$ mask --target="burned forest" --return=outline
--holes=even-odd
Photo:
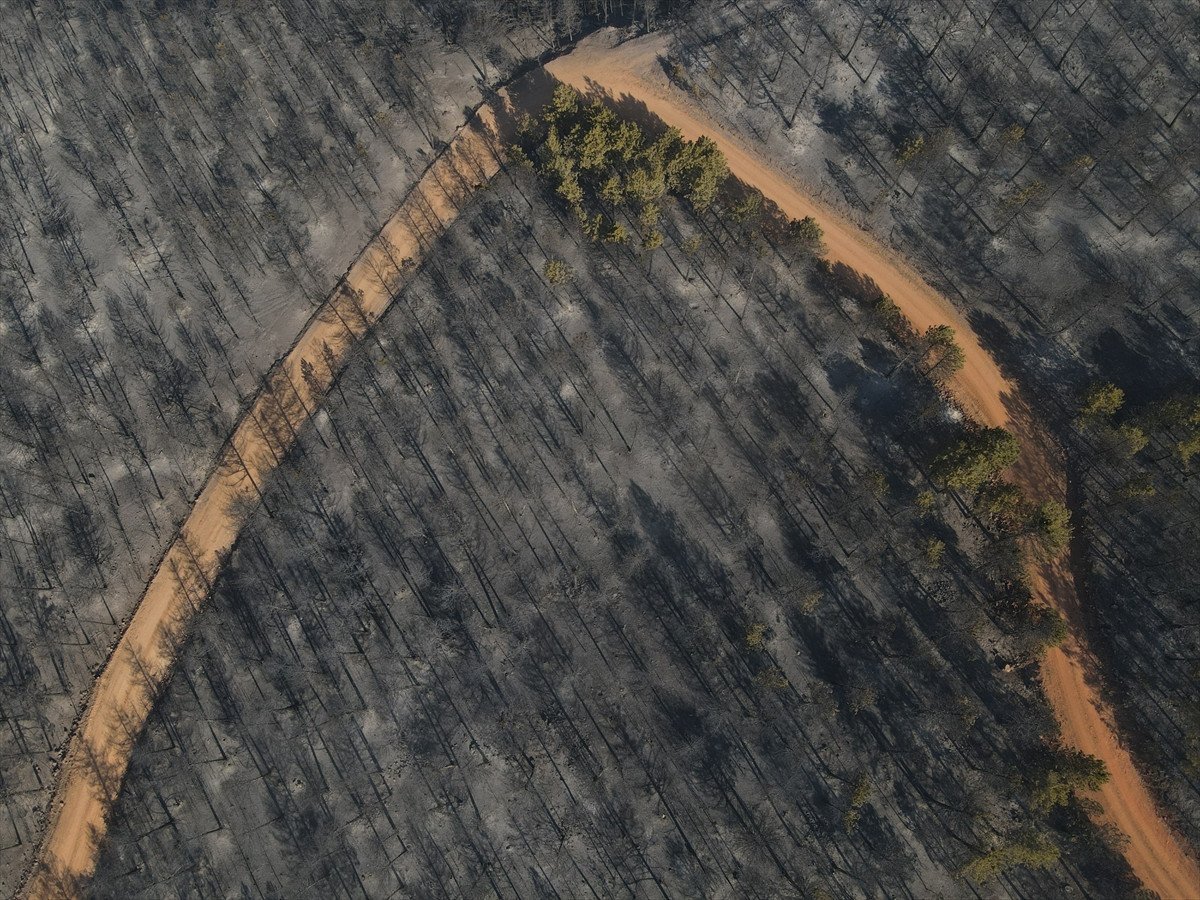
[[[924,3],[901,0],[200,0],[15,0],[0,9],[0,895],[19,897],[1096,897],[1200,898],[1200,180],[1200,40],[1194,8],[1176,0],[970,0]]]

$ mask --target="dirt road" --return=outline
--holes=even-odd
[[[456,216],[466,198],[498,171],[499,162],[492,139],[497,110],[505,104],[505,96],[482,108],[429,167],[399,209],[356,260],[337,289],[309,321],[290,351],[270,372],[266,386],[239,421],[218,464],[209,475],[190,512],[158,566],[133,615],[91,691],[86,710],[76,726],[62,764],[47,827],[27,889],[32,897],[77,896],[96,865],[97,843],[105,831],[105,817],[120,788],[134,744],[169,673],[186,624],[205,599],[259,494],[260,486],[281,461],[359,339],[384,312],[412,264]]]
[[[192,509],[155,572],[133,616],[95,684],[58,773],[58,785],[28,894],[39,897],[77,894],[93,870],[106,815],[120,788],[134,744],[167,678],[186,624],[206,597],[266,479],[277,466],[359,339],[386,309],[412,263],[456,216],[466,198],[499,169],[491,137],[508,99],[503,94],[468,123],[429,169],[399,210],[350,268],[341,286],[310,321],[291,350],[272,371],[267,386],[239,421],[219,465],[211,472]],[[824,228],[829,255],[877,281],[920,329],[943,322],[954,326],[968,361],[955,386],[962,403],[984,422],[1012,427],[1022,440],[1023,460],[1014,477],[1036,497],[1062,496],[1062,471],[1048,442],[963,317],[904,264],[859,229],[816,202],[741,141],[719,128],[663,77],[657,59],[664,47],[653,37],[615,47],[604,32],[547,66],[551,74],[585,91],[596,89],[637,102],[691,139],[705,133],[720,144],[736,177],[762,191],[792,217],[815,216]],[[1114,778],[1098,797],[1107,817],[1130,838],[1127,856],[1141,880],[1166,898],[1197,896],[1200,873],[1161,819],[1085,675],[1091,663],[1080,638],[1072,636],[1063,649],[1050,652],[1043,666],[1043,680],[1068,742],[1105,760]],[[1035,573],[1038,595],[1064,611],[1075,635],[1080,635],[1079,609],[1071,573],[1055,563]],[[534,86],[527,95],[536,99],[544,94]]]
[[[601,33],[546,66],[552,75],[584,92],[601,91],[617,102],[639,106],[692,139],[704,134],[715,140],[727,157],[732,174],[748,185],[756,188],[794,219],[811,214],[823,226],[828,255],[874,280],[895,301],[919,331],[940,322],[953,325],[967,360],[953,387],[959,402],[982,423],[1010,428],[1021,441],[1022,456],[1010,477],[1033,498],[1065,500],[1065,477],[1058,453],[1012,383],[1005,378],[962,315],[894,254],[840,215],[816,201],[745,142],[719,127],[665,77],[660,57],[666,55],[666,42],[655,35],[613,47],[613,35]],[[1129,840],[1124,854],[1141,882],[1165,898],[1200,898],[1200,867],[1158,814],[1154,801],[1121,742],[1090,675],[1097,662],[1087,650],[1075,581],[1064,559],[1037,568],[1032,577],[1036,597],[1063,611],[1071,634],[1064,644],[1046,654],[1041,671],[1045,692],[1059,720],[1065,743],[1105,760],[1112,777],[1097,795],[1103,818],[1116,826]]]

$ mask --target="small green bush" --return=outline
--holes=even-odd
[[[546,261],[543,267],[543,273],[549,283],[553,285],[561,284],[568,281],[573,277],[573,273],[571,269],[563,260],[553,259]]]

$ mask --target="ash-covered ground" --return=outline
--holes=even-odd
[[[587,241],[526,172],[503,173],[441,241],[344,377],[251,522],[136,753],[92,890],[99,896],[902,896],[963,895],[958,869],[999,842],[1039,833],[1061,849],[1061,862],[1046,871],[1016,870],[985,888],[994,896],[1104,895],[1123,883],[1124,866],[1074,806],[1047,816],[1032,810],[1022,780],[1052,724],[1023,637],[1001,629],[977,567],[989,541],[947,494],[922,505],[923,466],[953,431],[944,402],[897,355],[867,306],[814,283],[811,265],[740,227],[671,210],[665,247],[650,254]],[[542,274],[546,260],[565,261],[574,277],[552,286]],[[927,551],[933,537],[947,546],[939,561]]]
[[[1065,448],[1075,532],[1071,563],[1090,619],[1087,641],[1099,656],[1105,696],[1118,716],[1119,728],[1171,821],[1196,846],[1200,841],[1200,482],[1196,477],[1200,446],[1200,177],[1200,39],[1192,4],[1169,2],[991,2],[938,3],[852,2],[776,3],[747,0],[712,7],[714,17],[681,23],[667,70],[709,113],[773,149],[772,159],[893,247],[963,309]],[[1112,420],[1082,425],[1076,418],[1088,387],[1110,381],[1125,392],[1125,406]]]
[[[433,22],[416,5],[324,2],[203,5],[148,10],[138,3],[5,3],[0,10],[0,342],[0,799],[0,894],[13,891],[40,835],[57,757],[97,670],[212,465],[240,410],[300,328],[480,96],[483,82],[500,78],[511,58],[484,59],[445,44]]]

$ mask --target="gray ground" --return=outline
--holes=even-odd
[[[1074,550],[1082,597],[1095,617],[1088,638],[1103,660],[1106,688],[1127,739],[1176,826],[1200,845],[1200,544],[1200,482],[1175,453],[1170,433],[1150,433],[1151,444],[1133,460],[1105,458],[1094,435],[1072,425],[1080,391],[1091,382],[1112,379],[1140,412],[1175,393],[1200,393],[1200,175],[1200,38],[1193,4],[1185,2],[964,2],[960,3],[818,2],[803,4],[741,1],[714,6],[715,17],[679,27],[674,59],[707,110],[774,149],[773,157],[833,204],[884,238],[963,308],[1066,446],[1078,540]],[[1157,498],[1130,503],[1117,499],[1122,486],[1135,477],[1157,485]],[[900,151],[916,136],[924,139],[923,151],[904,163]]]
[[[855,302],[828,296],[772,250],[682,217],[650,268],[621,249],[577,247],[575,231],[523,181],[497,185],[455,229],[342,382],[241,545],[138,752],[95,887],[102,896],[505,895],[973,895],[952,871],[982,848],[1028,827],[1046,831],[1065,853],[1060,867],[987,885],[983,896],[1111,896],[1127,889],[1120,864],[1072,808],[1044,820],[1029,811],[1017,775],[1051,722],[1033,687],[1020,638],[1005,631],[977,574],[987,540],[946,496],[931,519],[913,508],[923,466],[948,429],[926,387],[906,372]],[[54,753],[97,666],[255,382],[488,83],[553,41],[549,22],[487,1],[278,3],[262,5],[6,4],[0,10],[0,460],[0,889],[11,889],[34,838]],[[1070,425],[1076,390],[1097,377],[1120,381],[1136,405],[1197,384],[1197,30],[1186,2],[823,2],[699,4],[675,30],[682,76],[709,110],[771,146],[777,160],[894,245],[962,305],[1064,438],[1071,464],[1084,586],[1124,730],[1180,828],[1200,840],[1200,701],[1196,686],[1196,481],[1158,437],[1137,459],[1113,461]],[[1161,487],[1151,503],[1113,503],[1113,486],[1146,474]],[[539,273],[551,255],[571,261],[577,280],[551,291]],[[951,546],[940,570],[924,566],[919,548],[932,535]],[[680,251],[678,231],[707,235],[694,261]],[[859,785],[869,794],[854,829],[843,818]],[[897,152],[919,134],[924,150],[902,164]],[[754,624],[767,625],[762,649],[745,643]],[[565,3],[557,21],[581,27]]]
[[[1120,884],[1122,865],[1076,813],[1044,820],[1029,811],[1018,779],[1028,750],[1053,726],[1014,638],[998,628],[970,560],[983,541],[947,496],[928,518],[914,510],[915,491],[928,486],[918,466],[947,431],[940,402],[897,358],[856,302],[825,294],[767,245],[674,213],[667,247],[648,261],[625,249],[589,246],[524,176],[503,176],[450,231],[351,368],[247,531],[136,754],[94,888],[98,896],[889,896],[969,895],[954,871],[1000,837],[1033,826],[1062,846],[1064,862],[1044,874],[1019,873],[987,887],[989,896],[1100,895]],[[540,275],[547,257],[569,261],[574,282],[550,288]],[[939,534],[951,547],[940,569],[924,563],[919,542]],[[867,786],[857,825],[845,819],[859,784]],[[693,233],[705,243],[691,259],[679,247]],[[748,640],[756,623],[766,626],[761,647]]]
[[[38,811],[48,800],[52,763],[98,666],[203,480],[242,403],[360,249],[480,95],[480,78],[498,78],[498,70],[442,43],[425,15],[403,4],[331,4],[216,4],[213,9],[161,11],[89,3],[0,7],[0,341],[0,800],[0,894],[12,890],[39,832]]]

